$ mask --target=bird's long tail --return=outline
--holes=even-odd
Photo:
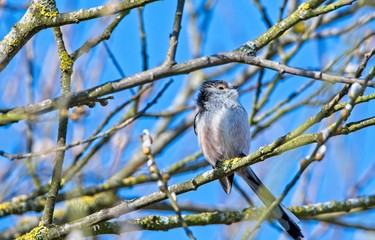
[[[301,239],[304,237],[301,230],[297,224],[299,221],[297,217],[285,207],[281,203],[273,209],[272,216],[276,219],[289,235],[295,239]],[[257,195],[262,202],[268,207],[272,204],[275,199],[273,195],[264,185],[255,174],[250,167],[242,169],[237,172],[245,181]]]

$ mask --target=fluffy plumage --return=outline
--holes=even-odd
[[[245,156],[249,152],[250,144],[250,127],[248,121],[248,114],[238,100],[238,93],[237,88],[227,82],[220,80],[205,81],[199,91],[197,100],[198,112],[195,118],[194,125],[194,130],[197,136],[204,155],[212,167],[215,167],[220,161],[232,158]],[[238,173],[258,196],[266,206],[270,206],[275,199],[271,192],[267,189],[255,174],[250,167],[239,170]],[[278,205],[274,210],[272,214],[289,234],[295,239],[299,239],[303,238],[300,228],[297,224],[298,220],[291,212],[282,205]],[[234,175],[232,174],[219,180],[225,192],[229,194],[231,190]]]

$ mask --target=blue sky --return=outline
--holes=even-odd
[[[347,198],[347,191],[364,173],[374,162],[372,140],[375,133],[373,128],[368,128],[348,136],[337,137],[329,141],[327,154],[324,160],[311,166],[299,182],[288,195],[284,201],[285,205],[301,204],[300,192],[307,192],[308,199],[315,203],[334,200],[340,201]],[[202,47],[202,56],[235,49],[245,42],[255,38],[268,29],[251,1],[219,1],[212,14]],[[160,1],[148,5],[144,11],[146,33],[150,68],[156,67],[164,61],[168,45],[176,5],[176,1]],[[45,96],[55,97],[59,95],[59,86],[53,83],[59,79],[57,55],[52,30],[48,29],[40,32],[33,38],[35,61],[33,68],[36,81],[33,87],[36,102],[43,100],[43,96],[39,94],[42,89],[48,91]],[[107,42],[126,75],[131,75],[142,71],[137,11],[133,10],[120,24]],[[254,170],[275,195],[280,194],[297,170],[301,159],[312,151],[312,146],[305,146],[254,165]],[[81,57],[75,64],[75,69],[83,80],[78,82],[73,77],[72,90],[77,91],[116,79],[121,77],[105,51],[102,43],[88,54]],[[291,66],[314,69],[321,69],[331,60],[347,49],[357,36],[351,38],[332,38],[327,40],[308,42],[290,62]],[[20,63],[24,63],[26,51],[24,47],[0,75],[0,89],[5,93],[0,102],[0,108],[5,108],[25,105],[27,101],[24,85],[26,70]],[[179,201],[220,207],[227,206],[237,210],[247,207],[246,203],[236,190],[227,196],[220,187],[217,181],[201,187],[196,191],[187,193],[178,197]],[[301,125],[309,117],[318,112],[319,107],[308,107],[288,114],[252,141],[252,152]],[[77,123],[70,124],[68,134],[68,142],[73,141],[80,133],[83,138],[89,137],[106,113],[132,95],[129,90],[114,94],[115,100],[110,102],[109,108],[91,109],[88,117]],[[163,169],[174,162],[199,150],[192,127],[175,140],[172,144],[156,157],[157,164]],[[109,19],[96,19],[78,24],[62,27],[67,46],[68,52],[76,50],[87,38],[96,36],[109,23]],[[26,125],[22,122],[0,129],[0,150],[15,153],[26,151],[24,137]],[[252,223],[245,222],[231,227],[219,225],[190,228],[198,239],[233,239],[226,234],[234,233],[234,239],[240,239],[243,233]],[[176,76],[172,85],[149,111],[156,112],[168,109],[174,96],[192,79],[187,76]],[[139,146],[137,139],[143,128],[154,129],[157,119],[142,118],[135,124],[130,135],[131,143],[123,154],[122,165],[136,152]],[[265,111],[309,80],[301,77],[291,77],[281,83],[265,107]],[[176,59],[180,63],[192,58],[190,47],[187,7],[185,11]],[[132,233],[123,237],[147,239],[166,239],[187,238],[182,229],[176,229],[166,232],[152,232]],[[362,239],[364,232],[352,229],[334,228],[329,225],[326,233],[318,239],[331,239],[335,236],[345,239]],[[0,38],[2,38],[21,17],[25,11],[11,12],[7,10],[1,10]],[[72,11],[99,5],[106,1],[56,1],[60,12]],[[50,121],[36,126],[36,138],[56,140],[56,122]],[[8,175],[12,180],[21,175],[24,181],[28,181],[22,161],[13,163],[2,158],[0,166],[5,169],[13,169]],[[356,107],[348,122],[357,121],[375,114],[372,102]],[[120,190],[123,197],[140,196],[156,191],[158,187],[148,184],[130,189]],[[268,223],[264,223],[259,232],[258,239],[286,239]],[[374,215],[373,210],[366,213],[356,214],[343,218],[350,222],[369,224]],[[280,1],[269,1],[264,1],[268,14],[273,22],[277,22]],[[105,166],[110,168],[114,153],[107,151],[101,151],[96,158]],[[308,236],[319,229],[315,221],[301,221],[303,232]],[[185,181],[209,169],[207,168],[172,178],[170,184]],[[250,113],[254,96],[254,91],[241,95],[241,102]],[[246,66],[238,65],[234,70],[220,77],[232,82]],[[374,194],[374,179],[373,178],[359,191],[358,196]],[[369,10],[361,10],[353,17],[342,20],[337,26],[348,24],[362,14],[369,13]],[[45,161],[41,170],[46,179],[50,176],[51,165],[49,161]],[[130,218],[160,213],[148,211],[129,213]],[[334,119],[328,119],[308,131],[314,132],[323,128]],[[93,178],[87,177],[87,185],[105,180],[99,175]],[[7,226],[14,217],[9,217],[0,222],[3,227]],[[97,170],[94,165],[86,168],[86,172],[95,174]],[[252,198],[256,199],[239,178],[238,181]],[[160,89],[168,79],[162,79],[155,84]],[[273,78],[275,72],[267,70],[266,79]],[[252,79],[242,89],[254,85],[257,79]],[[221,66],[204,70],[206,73],[217,71]],[[56,112],[42,116],[46,118],[56,118]],[[189,99],[188,104],[193,105],[196,93]],[[322,83],[316,83],[310,91],[321,87]],[[67,163],[75,153],[67,152]],[[312,183],[307,190],[304,183],[310,179]],[[9,200],[17,191],[5,196],[5,200]],[[21,1],[9,1],[9,4],[19,4]],[[195,6],[199,6],[202,1],[193,1]],[[27,189],[27,182],[22,182],[21,186]],[[177,125],[182,117],[173,120]],[[82,127],[86,127],[86,131],[78,132]],[[330,90],[339,89],[341,86],[335,86]],[[365,93],[373,93],[371,88]],[[140,172],[148,171],[143,167]]]

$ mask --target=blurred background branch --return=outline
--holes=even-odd
[[[234,239],[245,238],[253,229],[255,239],[276,239],[284,234],[264,212],[264,208],[254,208],[260,204],[240,181],[236,182],[233,192],[229,197],[220,192],[216,179],[232,173],[242,167],[251,165],[266,184],[301,220],[300,226],[308,239],[331,239],[338,236],[342,239],[371,239],[374,235],[374,173],[373,144],[375,119],[374,102],[375,31],[373,25],[375,19],[373,2],[366,0],[351,1],[291,0],[218,1],[214,0],[159,1],[151,0],[127,1],[66,2],[58,0],[42,0],[22,1],[0,1],[1,28],[0,55],[0,180],[0,239],[55,238],[63,236],[70,240],[85,237],[112,239],[115,233],[119,238],[146,239],[175,238]],[[212,170],[203,158],[192,129],[195,113],[195,96],[202,82],[209,79],[225,79],[239,87],[241,101],[248,112],[252,133],[251,152],[245,158],[225,160],[219,168]],[[153,136],[152,154],[144,154],[139,138],[144,128]],[[147,163],[151,158],[159,176],[148,170]],[[325,151],[318,151],[324,143]]]

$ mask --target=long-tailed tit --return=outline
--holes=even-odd
[[[227,82],[219,80],[212,81],[204,81],[197,98],[198,112],[195,118],[194,125],[195,132],[198,138],[199,144],[207,161],[214,167],[220,161],[237,157],[243,157],[249,152],[250,144],[250,128],[248,120],[248,114],[239,101],[237,88]],[[269,207],[275,199],[273,195],[263,184],[249,166],[235,172],[241,176],[250,187],[257,195],[264,204]],[[290,235],[295,239],[300,239],[304,237],[297,223],[299,221],[290,211],[281,204],[274,208],[272,215]],[[231,191],[234,174],[220,179],[221,186],[228,195]]]

